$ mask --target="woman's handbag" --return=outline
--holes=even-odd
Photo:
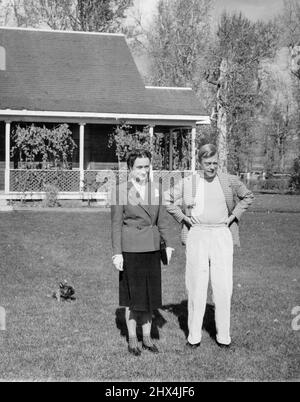
[[[168,260],[166,250],[166,246],[165,242],[161,239],[160,246],[160,254],[161,260],[164,265],[168,265]]]

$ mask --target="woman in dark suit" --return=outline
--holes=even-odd
[[[167,227],[168,220],[166,210],[162,204],[158,189],[149,180],[149,175],[151,160],[151,152],[144,150],[130,153],[127,159],[127,163],[129,171],[129,180],[123,185],[119,185],[117,189],[118,200],[111,207],[113,262],[116,269],[120,270],[119,279],[119,300],[120,306],[126,306],[126,320],[129,342],[128,349],[130,353],[139,357],[141,353],[138,343],[136,331],[138,317],[141,321],[143,334],[142,348],[154,353],[160,352],[150,337],[152,318],[152,311],[162,306],[161,285],[161,275],[160,242],[162,237],[166,245],[166,250],[169,263],[173,249],[171,247]]]

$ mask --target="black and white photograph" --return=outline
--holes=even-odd
[[[161,398],[200,399],[201,382],[300,382],[300,0],[0,0],[0,382],[98,382],[101,386],[98,396],[137,399]]]

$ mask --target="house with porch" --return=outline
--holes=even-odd
[[[195,148],[196,125],[209,124],[209,117],[201,109],[194,93],[191,88],[146,87],[123,35],[115,34],[56,31],[0,27],[0,197],[4,200],[18,199],[22,196],[21,183],[28,168],[11,156],[12,134],[18,125],[33,125],[52,127],[63,123],[67,123],[77,146],[73,159],[71,168],[64,171],[64,184],[59,190],[59,198],[84,198],[86,189],[84,185],[88,177],[94,176],[103,171],[108,171],[119,166],[114,146],[109,147],[109,137],[115,127],[123,123],[137,127],[149,127],[149,135],[151,140],[158,132],[169,137],[170,150],[167,169],[172,169],[171,144],[177,130],[187,130],[190,140],[190,159],[189,170],[195,170]],[[42,198],[43,190],[33,183],[32,188],[26,189],[31,197]],[[36,169],[36,175],[52,176],[52,169]]]

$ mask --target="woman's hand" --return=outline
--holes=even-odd
[[[123,271],[123,262],[124,264],[123,255],[121,254],[117,254],[112,257],[114,267],[118,270],[121,271]]]
[[[172,254],[172,253],[174,250],[174,249],[170,247],[166,247],[167,261],[169,266],[171,260]]]

